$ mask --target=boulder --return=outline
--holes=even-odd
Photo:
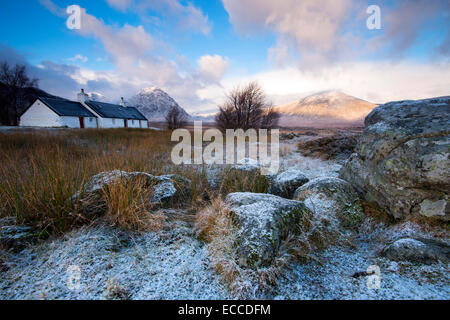
[[[292,199],[296,190],[301,186],[308,182],[310,180],[305,177],[301,171],[292,169],[281,173],[271,178],[268,193],[289,199]]]
[[[243,173],[253,173],[251,174],[257,173],[261,170],[261,166],[259,162],[256,160],[249,158],[245,158],[241,160],[236,164],[231,167],[231,172],[235,171]]]
[[[103,172],[94,176],[86,183],[81,191],[76,193],[73,197],[73,201],[78,201],[83,205],[85,214],[97,214],[104,201],[104,196],[103,191],[105,186],[109,186],[115,183],[123,181],[127,183],[135,184],[139,183],[146,188],[152,188],[153,193],[152,202],[157,206],[169,205],[175,200],[189,197],[190,193],[190,180],[178,175],[174,175],[154,176],[150,174],[141,172],[127,172],[117,170],[110,172]]]
[[[398,240],[389,245],[383,250],[382,255],[391,260],[398,261],[406,261],[420,263],[427,263],[441,260],[447,264],[450,260],[450,247],[443,243],[438,242],[434,240],[422,240],[422,241],[410,238],[404,238],[399,240]]]
[[[403,219],[409,216],[421,216],[448,221],[450,209],[449,202],[450,178],[450,96],[432,99],[413,101],[392,102],[376,108],[368,115],[365,121],[366,128],[354,153],[340,171],[340,178],[348,181],[364,196],[367,201],[376,203],[383,209],[397,219]]]
[[[352,186],[347,182],[338,178],[323,177],[314,179],[297,189],[294,195],[294,200],[303,201],[308,208],[316,215],[329,222],[331,227],[334,223],[332,222],[338,222],[343,228],[355,228],[362,222],[364,215],[361,200]]]
[[[297,234],[301,232],[303,215],[308,212],[307,208],[300,202],[281,198],[273,195],[249,193],[235,193],[227,195],[226,204],[230,211],[235,231],[234,234],[234,246],[237,251],[237,263],[243,267],[257,267],[270,265],[277,253],[282,243],[289,235]]]

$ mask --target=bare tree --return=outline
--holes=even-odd
[[[186,125],[186,117],[179,108],[175,107],[172,107],[169,111],[165,118],[167,123],[168,129],[170,130],[174,130],[182,127]]]
[[[256,82],[252,82],[244,87],[237,87],[228,94],[224,105],[220,107],[215,119],[217,127],[222,130],[229,129],[242,129],[246,130],[252,128],[258,129],[260,128],[271,129],[277,125],[279,117],[272,107],[260,85]]]
[[[18,106],[24,101],[25,89],[31,87],[37,87],[38,83],[38,79],[30,79],[27,74],[26,66],[17,64],[12,68],[6,61],[0,64],[0,81],[5,87],[5,96],[4,103],[1,107],[2,122],[11,125],[18,125],[19,116],[18,113]]]

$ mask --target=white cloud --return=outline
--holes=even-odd
[[[291,102],[310,94],[326,90],[338,90],[357,97],[376,103],[383,103],[396,100],[419,99],[449,95],[450,81],[450,63],[440,64],[429,64],[406,61],[399,63],[394,63],[386,62],[370,62],[346,63],[329,68],[326,73],[320,74],[300,71],[297,67],[289,67],[277,69],[252,75],[247,77],[229,78],[223,81],[224,88],[228,90],[239,84],[257,80],[276,105]]]
[[[133,4],[133,0],[106,0],[109,5],[113,7],[122,11],[125,11]]]
[[[297,50],[301,53],[303,61],[308,62],[318,57],[325,58],[332,52],[335,58],[338,50],[345,48],[342,44],[342,31],[353,9],[359,7],[356,0],[336,0],[332,1],[324,0],[287,0],[281,1],[259,0],[256,6],[255,1],[249,0],[222,0],[225,8],[229,14],[231,22],[239,32],[246,34],[268,30],[276,32],[279,36],[279,43],[277,47],[271,49],[271,53],[278,61],[286,55],[287,43],[294,43]]]
[[[448,0],[437,0],[433,1],[421,0],[408,1],[404,0],[394,2],[390,4],[380,4],[382,16],[382,29],[374,33],[371,37],[367,37],[366,20],[369,16],[365,13],[370,2],[357,0],[285,0],[281,1],[265,0],[253,1],[255,0],[222,0],[231,22],[237,31],[243,34],[250,34],[264,32],[274,32],[277,36],[277,45],[269,49],[269,58],[279,65],[284,64],[286,58],[298,55],[300,59],[300,66],[304,69],[326,68],[332,64],[369,57],[375,53],[391,58],[400,56],[415,44],[421,33],[427,26],[440,18],[443,22],[442,30],[449,29],[449,21],[448,17],[450,5]],[[445,50],[450,36],[450,32],[442,44],[431,43],[429,53],[433,53],[433,46],[440,51]],[[295,49],[295,54],[290,53],[290,49]]]
[[[183,30],[190,29],[198,31],[206,35],[210,33],[211,29],[211,25],[207,16],[198,8],[191,3],[184,4],[178,0],[106,0],[109,5],[121,11],[127,11],[129,10],[137,13],[143,17],[147,21],[154,21],[155,17],[147,14],[147,10],[153,10],[158,12],[164,17],[168,18],[171,24],[177,23]]]
[[[201,73],[207,78],[214,81],[219,81],[223,76],[227,70],[229,66],[229,59],[216,54],[212,56],[210,55],[205,55],[199,58],[197,62]]]
[[[80,54],[78,54],[73,57],[68,59],[70,61],[76,62],[79,61],[84,63],[88,62],[89,58]]]

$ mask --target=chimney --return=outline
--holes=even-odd
[[[121,97],[121,101],[120,104],[122,107],[126,107],[125,102],[123,97]]]
[[[78,102],[84,103],[85,102],[89,99],[86,98],[88,98],[84,91],[84,88],[83,90],[82,88],[80,93],[78,93],[77,98],[78,98]]]

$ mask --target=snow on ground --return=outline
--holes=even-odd
[[[104,226],[93,226],[74,231],[62,238],[31,247],[10,257],[9,270],[0,273],[0,299],[96,299],[119,298],[142,299],[234,299],[210,266],[206,246],[195,238],[190,227],[181,222],[176,222],[172,229],[132,237]],[[380,244],[375,241],[381,231],[388,238],[394,232],[370,223],[361,238],[355,240],[355,248],[335,247],[316,254],[317,261],[294,264],[270,296],[256,296],[252,298],[300,299],[450,299],[449,266],[445,264],[417,265],[410,263],[395,263],[380,257],[377,253]],[[287,169],[300,169],[309,178],[337,176],[341,165],[334,162],[303,157],[295,152],[295,140],[282,143],[282,168]],[[374,265],[380,268],[380,289],[370,289],[367,284],[368,276],[353,278],[354,273],[367,271],[368,267]],[[67,284],[73,274],[73,266],[81,271],[79,289]],[[406,227],[405,235],[415,231]]]
[[[70,233],[62,239],[24,250],[10,261],[10,269],[0,275],[0,299],[98,299],[115,298],[114,292],[120,292],[130,299],[150,299],[154,300],[169,299],[225,299],[230,298],[225,289],[211,269],[205,248],[199,241],[195,240],[190,229],[182,225],[177,225],[170,231],[163,231],[159,234],[151,233],[124,239],[117,232],[106,227],[89,227]],[[66,284],[77,273],[71,273],[75,266],[81,271],[79,291]],[[115,289],[107,290],[108,286]]]
[[[341,300],[408,300],[441,299],[448,300],[450,296],[450,279],[447,265],[440,263],[429,265],[415,265],[411,263],[395,263],[383,258],[375,257],[368,246],[361,244],[357,251],[343,248],[331,248],[321,253],[318,257],[323,264],[315,262],[294,265],[292,269],[280,283],[277,299],[291,299],[295,300],[312,299]],[[376,266],[380,268],[379,288],[376,284],[375,276],[362,276],[358,278],[351,277],[358,272],[365,272],[371,266]]]

